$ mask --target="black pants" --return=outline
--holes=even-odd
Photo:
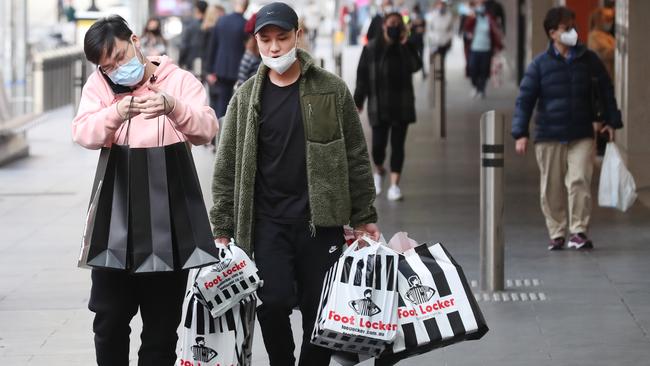
[[[393,173],[401,173],[403,167],[405,155],[405,144],[408,124],[389,124],[387,123],[372,127],[372,155],[374,164],[378,166],[382,166],[386,156],[386,149],[388,142],[389,135],[390,133],[391,149],[390,168]]]
[[[261,277],[264,281],[264,286],[258,290],[258,295],[262,303],[257,312],[264,342],[269,358],[271,366],[291,366],[295,364],[294,350],[295,346],[289,316],[297,304],[302,314],[302,324],[303,334],[299,365],[304,366],[328,366],[330,362],[331,350],[310,344],[311,334],[315,323],[323,281],[326,272],[341,254],[341,247],[344,241],[342,227],[330,228],[317,227],[315,236],[312,236],[307,222],[296,224],[287,224],[264,220],[257,220],[255,227],[254,257]]]
[[[218,79],[216,83],[210,86],[210,105],[215,111],[217,117],[219,118],[223,117],[226,113],[227,107],[230,100],[234,92],[234,86],[237,80]]]
[[[131,330],[128,324],[140,308],[143,325],[138,361],[138,366],[173,366],[176,360],[177,329],[181,319],[182,305],[187,279],[187,271],[157,273],[153,274],[131,274],[127,272],[104,270],[93,270],[91,275],[92,281],[89,309],[95,313],[93,328],[97,362],[99,366],[127,366],[129,362],[129,335]]]
[[[470,75],[472,83],[479,93],[485,93],[487,81],[490,78],[492,53],[489,51],[481,52],[475,51],[471,51],[470,55],[469,64]]]

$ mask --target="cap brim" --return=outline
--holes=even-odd
[[[295,26],[287,22],[276,20],[270,20],[257,25],[256,26],[254,32],[256,34],[263,28],[270,25],[274,25],[279,27],[287,31],[292,31],[295,27]]]

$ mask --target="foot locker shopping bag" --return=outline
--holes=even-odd
[[[342,352],[335,353],[334,359],[342,365],[349,366],[369,362],[375,365],[393,365],[401,360],[461,341],[480,339],[489,330],[461,268],[441,244],[430,245],[422,244],[407,250],[399,258],[398,288],[399,292],[398,307],[398,331],[395,339],[378,358],[371,361],[369,356]]]
[[[253,337],[255,318],[255,310],[257,303],[255,295],[251,295],[227,311],[221,317],[213,318],[207,308],[198,301],[197,296],[192,291],[188,291],[182,329],[179,340],[179,348],[176,366],[251,366]]]
[[[398,255],[390,249],[367,239],[363,241],[371,242],[369,246],[358,248],[358,241],[352,244],[328,272],[324,281],[319,310],[311,342],[316,345],[338,350],[373,355],[378,355],[395,338],[397,330],[397,265]]]
[[[200,269],[193,285],[194,292],[208,309],[213,317],[218,317],[257,290],[263,283],[259,276],[255,263],[247,256],[245,252],[231,241],[227,247],[221,244],[216,244],[219,251],[219,262]]]
[[[432,245],[422,244],[406,251],[400,257],[398,279],[399,298],[398,317],[399,330],[393,344],[381,355],[381,359],[399,360],[462,341],[480,339],[487,333],[488,328],[461,267],[457,263],[440,243]]]

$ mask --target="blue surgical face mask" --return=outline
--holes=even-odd
[[[108,77],[116,84],[127,86],[131,87],[137,85],[142,79],[144,75],[145,69],[145,64],[141,63],[137,56],[137,52],[134,45],[131,41],[134,49],[134,57],[126,63],[120,66],[116,69],[108,74]]]

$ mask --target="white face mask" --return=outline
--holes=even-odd
[[[567,32],[563,32],[560,36],[560,42],[565,45],[571,47],[575,46],[577,44],[578,38],[578,34],[574,27],[573,29]]]
[[[262,61],[265,65],[279,74],[283,74],[285,72],[293,65],[297,58],[296,52],[296,45],[290,51],[283,55],[278,57],[273,57],[265,56],[261,54]]]

